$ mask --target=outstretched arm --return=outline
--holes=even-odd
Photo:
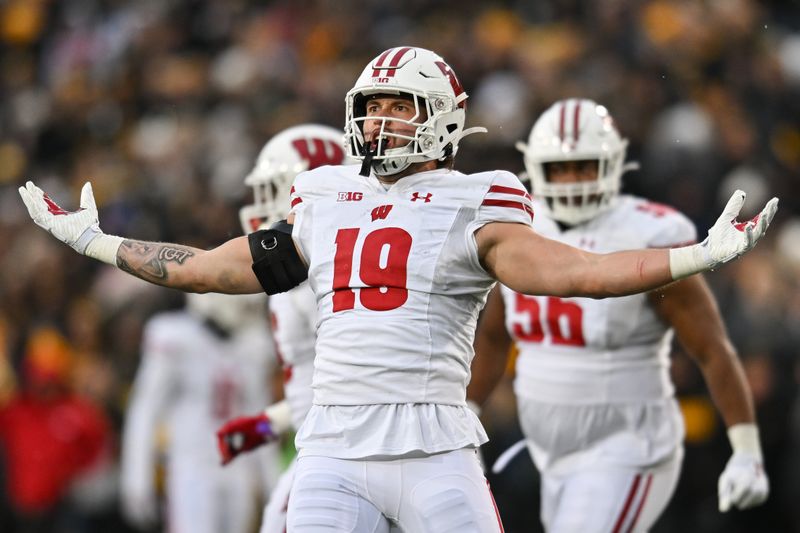
[[[57,238],[80,253],[118,267],[135,276],[152,283],[189,292],[254,293],[262,292],[262,288],[252,269],[252,260],[247,237],[233,239],[210,251],[176,244],[137,241],[104,234],[99,226],[98,215],[90,182],[86,182],[82,189],[79,210],[72,212],[63,209],[30,181],[19,192],[34,222]]]
[[[515,291],[530,295],[581,296],[598,298],[619,296],[648,291],[693,274],[714,268],[747,252],[763,236],[777,209],[777,199],[773,198],[759,215],[744,223],[737,222],[736,218],[744,202],[745,193],[738,191],[732,196],[722,214],[709,232],[709,237],[700,244],[667,250],[636,250],[602,254],[590,253],[543,237],[524,224],[489,223],[475,233],[479,256],[484,267],[497,279]]]
[[[763,460],[751,394],[735,350],[730,341],[716,303],[702,276],[694,276],[649,294],[649,298],[661,317],[674,328],[679,342],[698,365],[703,375],[712,398],[726,425],[733,453],[719,480],[719,506],[721,511],[726,511],[733,506],[743,509],[762,503],[768,497],[769,483],[763,467]]]
[[[216,292],[233,294],[262,292],[262,288],[251,268],[252,262],[247,237],[237,237],[226,242],[218,247],[208,251],[176,244],[138,241],[125,239],[121,243],[115,255],[115,264],[122,270],[149,282],[189,292]]]

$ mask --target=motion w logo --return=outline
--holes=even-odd
[[[374,208],[371,212],[372,221],[376,221],[378,219],[386,219],[391,210],[393,206],[391,205],[382,205]]]
[[[308,163],[308,170],[327,165],[338,165],[342,164],[344,157],[344,152],[343,148],[333,141],[316,138],[301,138],[293,141],[292,145],[297,152],[301,159]]]

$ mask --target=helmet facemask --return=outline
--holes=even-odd
[[[352,102],[352,110],[348,105],[347,114],[348,119],[345,131],[345,136],[350,148],[352,157],[363,157],[369,160],[372,170],[379,176],[389,176],[403,171],[413,163],[444,159],[455,152],[452,142],[442,146],[437,140],[437,125],[443,122],[456,123],[463,127],[464,113],[463,109],[458,109],[447,95],[425,95],[402,92],[396,97],[407,98],[414,106],[414,115],[408,119],[393,117],[368,116],[366,110],[370,97],[381,96],[393,97],[393,95],[381,92],[368,95],[360,93],[348,95],[348,103]],[[366,122],[379,123],[369,143],[365,140],[364,129]],[[413,127],[413,134],[397,131],[399,125]],[[395,147],[386,148],[386,139],[394,139]]]
[[[282,165],[276,164],[263,166],[258,169],[259,174],[252,173],[245,180],[245,184],[253,188],[253,203],[240,208],[240,221],[246,234],[257,230],[261,227],[269,226],[287,216],[289,211],[289,186],[294,178],[300,173],[308,169],[308,163],[296,163],[291,165]]]
[[[572,182],[552,182],[548,175],[548,163],[564,162],[563,160],[551,161],[540,161],[528,163],[531,168],[531,182],[536,195],[544,201],[554,219],[569,225],[579,224],[593,218],[613,205],[621,187],[622,163],[624,151],[608,157],[580,159],[575,161],[596,161],[596,178],[592,180]]]

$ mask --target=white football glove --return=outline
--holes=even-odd
[[[728,201],[721,215],[709,231],[708,236],[702,243],[690,246],[670,249],[670,268],[673,279],[678,279],[714,268],[744,254],[755,246],[756,242],[764,235],[777,210],[778,198],[772,198],[758,215],[745,222],[738,222],[737,217],[744,203],[746,195],[743,191],[737,190]]]
[[[719,503],[719,510],[726,513],[732,506],[741,509],[746,509],[761,504],[767,499],[769,492],[769,482],[764,470],[760,458],[747,453],[733,453],[718,481]]]
[[[91,183],[86,181],[81,192],[80,209],[74,212],[66,211],[59,206],[45,193],[32,182],[28,181],[25,186],[18,189],[31,217],[35,223],[78,252],[116,266],[116,253],[123,239],[119,237],[105,235],[99,227],[98,213],[93,194]]]
[[[732,507],[746,509],[763,503],[769,495],[769,482],[764,470],[757,428],[754,424],[742,424],[733,426],[727,431],[734,451],[718,481],[719,508],[720,512],[726,512]]]

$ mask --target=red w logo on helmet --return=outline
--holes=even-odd
[[[333,141],[315,138],[305,138],[292,141],[292,145],[302,159],[308,162],[308,170],[327,165],[338,165],[342,164],[344,157],[344,151],[342,147]]]
[[[449,65],[442,61],[436,61],[435,64],[448,79],[453,90],[456,98],[465,92],[461,83]],[[466,102],[465,100],[458,104],[458,108],[466,109]]]

